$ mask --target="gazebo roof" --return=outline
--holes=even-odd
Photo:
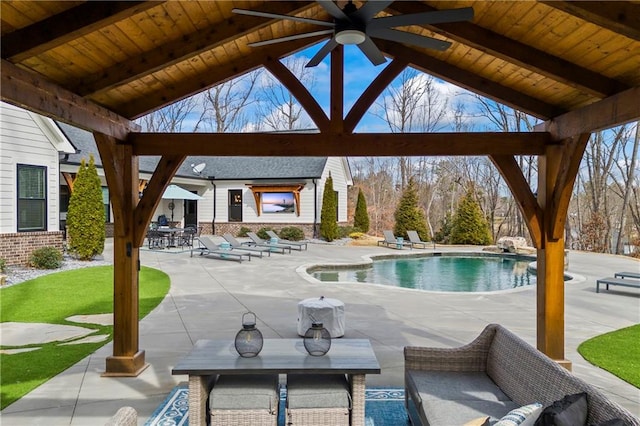
[[[27,79],[46,81],[67,92],[57,94],[64,98],[72,94],[128,119],[132,119],[290,54],[322,40],[322,36],[250,48],[247,43],[323,29],[311,24],[235,14],[230,11],[235,7],[326,20],[332,19],[317,2],[309,1],[178,1],[92,2],[70,1],[4,1],[0,4],[2,41],[3,79],[26,70]],[[452,47],[442,52],[376,39],[375,43],[386,55],[455,84],[546,120],[640,86],[640,6],[637,2],[499,1],[395,1],[381,14],[405,14],[441,9],[472,7],[475,13],[472,21],[402,28],[409,31],[451,41]],[[18,103],[34,108],[38,102],[33,96],[29,100],[19,96]],[[85,120],[60,113],[61,117],[88,127]],[[3,98],[11,102],[14,96],[3,89]],[[54,105],[43,109],[51,116]]]

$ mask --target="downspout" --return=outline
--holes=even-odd
[[[317,182],[315,178],[313,178],[312,181],[314,185],[314,211],[313,232],[313,236],[314,238],[318,238],[317,229],[317,216],[318,212],[317,207],[318,203],[317,202]]]
[[[215,235],[215,229],[216,209],[216,196],[217,188],[215,182],[214,183],[215,176],[209,176],[208,178],[210,181],[212,185],[213,189],[213,212],[211,225],[212,227],[212,235]]]

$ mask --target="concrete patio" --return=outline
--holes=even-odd
[[[359,262],[364,255],[399,253],[388,248],[310,244],[308,251],[280,254],[239,264],[180,253],[175,254],[164,251],[141,251],[142,265],[164,270],[171,278],[171,289],[164,301],[140,323],[140,348],[146,351],[147,369],[137,378],[102,378],[106,357],[113,353],[109,343],[95,353],[54,378],[1,412],[1,425],[102,425],[120,406],[129,405],[137,409],[141,426],[174,386],[187,380],[187,376],[171,376],[171,369],[198,339],[224,338],[232,339],[239,328],[242,312],[254,311],[258,318],[258,327],[266,338],[296,338],[297,301],[322,295],[343,300],[346,312],[346,338],[366,338],[371,340],[382,368],[382,374],[367,377],[368,386],[403,386],[403,367],[402,350],[405,345],[418,345],[447,347],[465,344],[477,336],[486,324],[494,322],[504,325],[535,346],[536,334],[536,297],[534,287],[494,293],[432,293],[364,284],[316,284],[305,279],[298,271],[302,265]],[[595,386],[636,415],[640,417],[640,390],[583,360],[575,348],[590,337],[640,322],[640,290],[616,287],[595,294],[595,280],[622,270],[640,271],[640,261],[617,256],[569,252],[569,273],[576,277],[566,284],[566,356],[572,363],[575,374]],[[476,248],[438,247],[437,251],[472,251]],[[111,241],[107,241],[105,259],[112,259]]]

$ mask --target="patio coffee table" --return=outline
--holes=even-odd
[[[223,374],[227,375],[240,374],[346,374],[349,378],[352,401],[351,426],[365,426],[365,374],[380,374],[380,366],[368,339],[348,339],[332,340],[331,350],[325,356],[311,356],[305,350],[302,339],[265,339],[263,349],[256,358],[243,358],[236,352],[233,340],[198,340],[189,354],[179,361],[172,371],[172,375],[189,375],[189,425],[206,425],[206,403],[209,393],[208,384],[212,375]]]

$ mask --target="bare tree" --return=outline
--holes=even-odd
[[[144,130],[148,132],[187,132],[194,131],[195,125],[187,119],[193,114],[198,114],[199,105],[196,97],[189,97],[146,115],[137,120]]]
[[[256,114],[257,118],[256,130],[292,130],[312,127],[311,121],[302,107],[292,94],[274,77],[269,73],[265,71],[259,95]],[[290,70],[310,92],[315,84],[315,79],[310,69],[305,67],[305,58],[290,56],[282,60],[284,64]]]

